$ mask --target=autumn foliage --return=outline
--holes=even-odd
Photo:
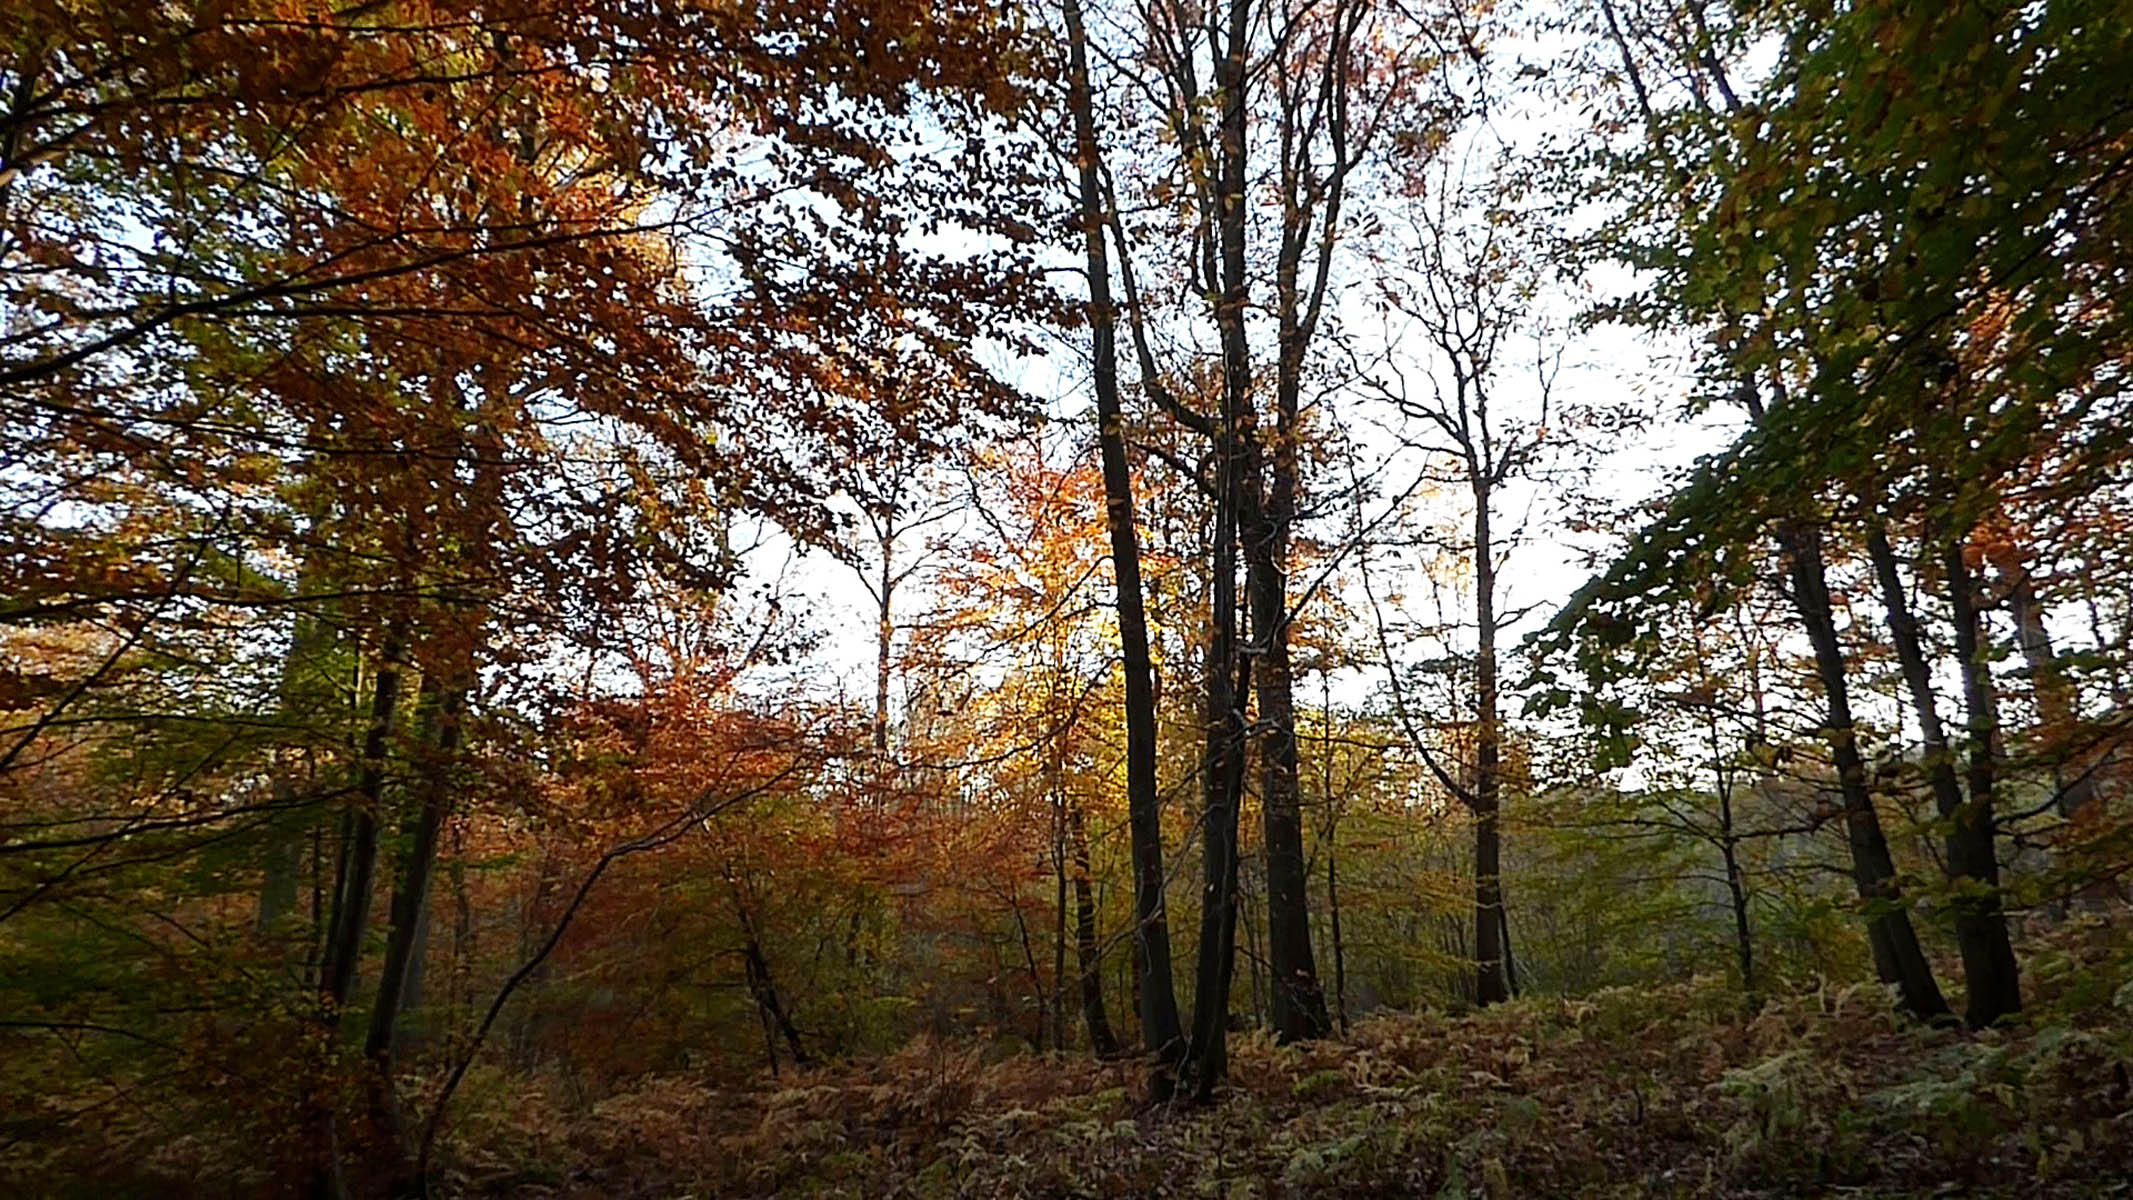
[[[2128,278],[2133,271],[2133,29],[2106,0],[1829,6],[1586,0],[1562,8],[1337,0],[763,0],[16,1],[0,13],[0,1192],[34,1195],[1307,1194],[2092,1194],[2126,1184],[2133,686]]]

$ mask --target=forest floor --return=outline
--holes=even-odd
[[[1980,1033],[1924,1028],[1892,1017],[1879,987],[1826,987],[1747,1004],[1716,978],[1570,998],[1530,998],[1467,1015],[1373,1015],[1338,1040],[1280,1048],[1255,1035],[1234,1040],[1231,1086],[1214,1106],[1149,1106],[1141,1067],[1078,1056],[989,1055],[983,1048],[924,1042],[886,1059],[808,1070],[741,1089],[659,1076],[573,1115],[538,1088],[461,1121],[445,1190],[456,1195],[1222,1196],[2133,1196],[2133,943],[2122,915],[2115,922],[2074,921],[2025,949],[2030,1010],[2017,1026]]]

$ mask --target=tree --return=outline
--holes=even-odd
[[[1134,497],[1118,371],[1116,323],[1106,237],[1107,193],[1103,186],[1089,73],[1087,37],[1079,0],[1064,0],[1063,12],[1068,40],[1069,104],[1074,131],[1076,182],[1089,298],[1088,317],[1105,514],[1114,580],[1114,603],[1121,643],[1129,825],[1132,844],[1138,1008],[1144,1050],[1155,1064],[1155,1094],[1166,1099],[1173,1084],[1171,1073],[1185,1050],[1172,977],[1157,769],[1156,714]]]
[[[1122,297],[1140,388],[1163,419],[1187,431],[1204,447],[1178,463],[1209,505],[1209,597],[1202,683],[1202,912],[1186,1072],[1203,1095],[1222,1077],[1235,926],[1237,821],[1256,724],[1270,885],[1268,924],[1278,1037],[1321,1036],[1329,1025],[1311,954],[1287,632],[1293,618],[1286,576],[1301,490],[1305,371],[1339,275],[1336,248],[1352,222],[1345,198],[1366,165],[1388,152],[1391,122],[1416,104],[1434,58],[1419,48],[1424,34],[1407,15],[1363,3],[1295,8],[1239,1],[1203,13],[1158,3],[1126,11],[1124,35],[1142,49],[1108,56],[1116,75],[1090,87],[1084,153],[1093,147]],[[1122,136],[1141,122],[1166,130],[1176,157],[1128,160],[1103,143],[1096,107],[1114,104],[1113,131]],[[1253,295],[1272,294],[1274,318],[1271,389],[1255,362]],[[1174,280],[1197,298],[1179,310],[1155,301]],[[1254,204],[1261,182],[1276,203]]]
[[[2097,469],[2117,452],[2085,431],[2103,396],[2094,375],[2124,344],[2115,306],[2092,307],[2090,285],[2117,262],[2124,160],[2092,149],[2116,141],[2121,111],[2076,100],[2095,72],[2125,61],[2124,39],[2094,32],[2095,13],[2075,2],[2016,18],[1975,4],[1916,14],[1875,6],[1831,16],[1811,39],[1785,38],[1777,69],[1754,88],[1735,87],[1720,61],[1778,33],[1751,13],[1713,24],[1701,6],[1678,6],[1679,21],[1637,21],[1602,3],[1599,14],[1641,104],[1650,143],[1649,175],[1687,199],[1679,248],[1636,257],[1659,272],[1671,304],[1715,326],[1714,366],[1749,410],[1755,429],[1684,492],[1632,555],[1649,567],[1741,543],[1753,522],[1772,520],[1828,698],[1828,728],[1883,974],[1903,987],[1906,1006],[1927,1017],[1943,1008],[1898,903],[1893,871],[1867,789],[1827,576],[1831,529],[1863,526],[1914,710],[1923,724],[1939,724],[1925,642],[1915,629],[1889,530],[1915,524],[1924,558],[1944,575],[1971,750],[1966,798],[1928,728],[1928,776],[1951,827],[1948,862],[1976,1021],[1991,1021],[2020,1002],[1999,905],[1993,816],[1998,708],[1966,543],[2024,462],[2048,444]],[[1639,71],[1640,48],[1677,63],[1701,84],[1687,103],[1662,112]],[[2005,355],[2034,337],[2055,340],[2071,331],[2082,348],[2023,369]],[[1708,188],[1678,188],[1676,149],[1715,170]],[[2046,227],[2094,231],[2062,245],[2035,232]],[[1816,498],[1806,507],[1780,498],[1779,487]]]
[[[90,789],[31,818],[95,826],[93,840],[9,846],[28,883],[11,915],[64,899],[102,859],[145,879],[111,907],[125,924],[162,914],[149,866],[174,861],[209,889],[256,886],[269,933],[288,915],[309,840],[318,913],[317,1040],[330,1060],[342,1012],[356,1010],[377,874],[398,863],[385,970],[368,1023],[381,1176],[397,1172],[391,1048],[415,973],[437,845],[453,804],[464,730],[534,702],[545,656],[603,657],[602,628],[660,584],[716,589],[731,575],[717,531],[732,512],[759,513],[810,539],[829,529],[827,462],[903,441],[926,448],[968,419],[1020,414],[1023,401],[976,360],[1041,300],[1013,155],[979,137],[937,150],[887,116],[1012,134],[1021,103],[1019,34],[988,12],[762,11],[740,20],[654,3],[621,9],[403,6],[335,14],[117,6],[11,12],[7,26],[3,252],[26,269],[10,282],[0,392],[22,485],[7,496],[9,625],[79,628],[111,652],[69,673],[14,741],[7,766],[30,789],[110,758],[51,736],[65,728],[149,729],[138,748],[163,778],[140,797]],[[821,347],[860,343],[912,389],[857,413],[829,401]],[[1005,204],[967,206],[956,223],[984,241],[968,255],[919,247],[904,223],[976,190]],[[322,661],[354,668],[355,694],[299,705]],[[260,764],[313,753],[308,788],[271,765],[279,794],[250,795]],[[884,56],[881,41],[993,46],[995,54]],[[340,1171],[331,1112],[320,1113],[315,1160],[321,1182]],[[245,661],[210,690],[188,663]]]
[[[1502,802],[1503,698],[1497,640],[1522,614],[1502,610],[1498,573],[1524,530],[1497,525],[1506,491],[1545,479],[1562,442],[1549,440],[1565,417],[1551,408],[1555,364],[1532,310],[1539,282],[1534,266],[1514,241],[1519,213],[1483,202],[1482,197],[1514,197],[1517,189],[1505,163],[1476,180],[1460,179],[1461,166],[1448,166],[1429,177],[1411,211],[1419,269],[1384,275],[1378,287],[1388,306],[1408,320],[1429,349],[1426,392],[1412,394],[1397,361],[1370,382],[1414,431],[1402,433],[1403,444],[1425,458],[1424,477],[1460,488],[1470,525],[1454,552],[1470,576],[1473,628],[1471,757],[1457,783],[1444,778],[1474,818],[1476,1002],[1487,1005],[1510,997],[1499,827]],[[1498,397],[1518,338],[1529,332],[1536,340],[1530,399],[1513,406]],[[1417,752],[1435,759],[1410,717],[1386,646],[1395,693]]]

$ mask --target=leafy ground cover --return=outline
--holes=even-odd
[[[985,1046],[922,1042],[886,1059],[810,1070],[739,1089],[662,1075],[600,1100],[573,1103],[559,1081],[492,1080],[486,1102],[457,1127],[447,1182],[457,1195],[1364,1196],[1926,1195],[2099,1196],[2133,1193],[2133,944],[2122,919],[2071,921],[2028,951],[2029,1012],[2016,1024],[1975,1034],[1903,1022],[1874,985],[1822,986],[1750,1003],[1715,977],[1573,998],[1529,998],[1476,1013],[1373,1016],[1341,1040],[1283,1048],[1249,1037],[1235,1049],[1230,1090],[1207,1108],[1149,1106],[1138,1064],[991,1052]]]

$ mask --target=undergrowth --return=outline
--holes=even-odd
[[[1374,1016],[1339,1040],[1284,1048],[1250,1035],[1233,1046],[1231,1086],[1212,1107],[1149,1105],[1140,1064],[1029,1054],[990,1062],[983,1047],[924,1041],[886,1059],[822,1068],[735,1089],[664,1075],[594,1103],[570,1104],[552,1087],[502,1087],[457,1127],[443,1184],[452,1195],[657,1196],[1439,1196],[2133,1195],[2133,958],[2122,926],[2090,921],[2063,927],[2028,957],[2029,1012],[2017,1024],[1976,1034],[1903,1022],[1876,986],[1823,987],[1751,1002],[1715,977],[1573,998],[1528,998],[1472,1014]]]

